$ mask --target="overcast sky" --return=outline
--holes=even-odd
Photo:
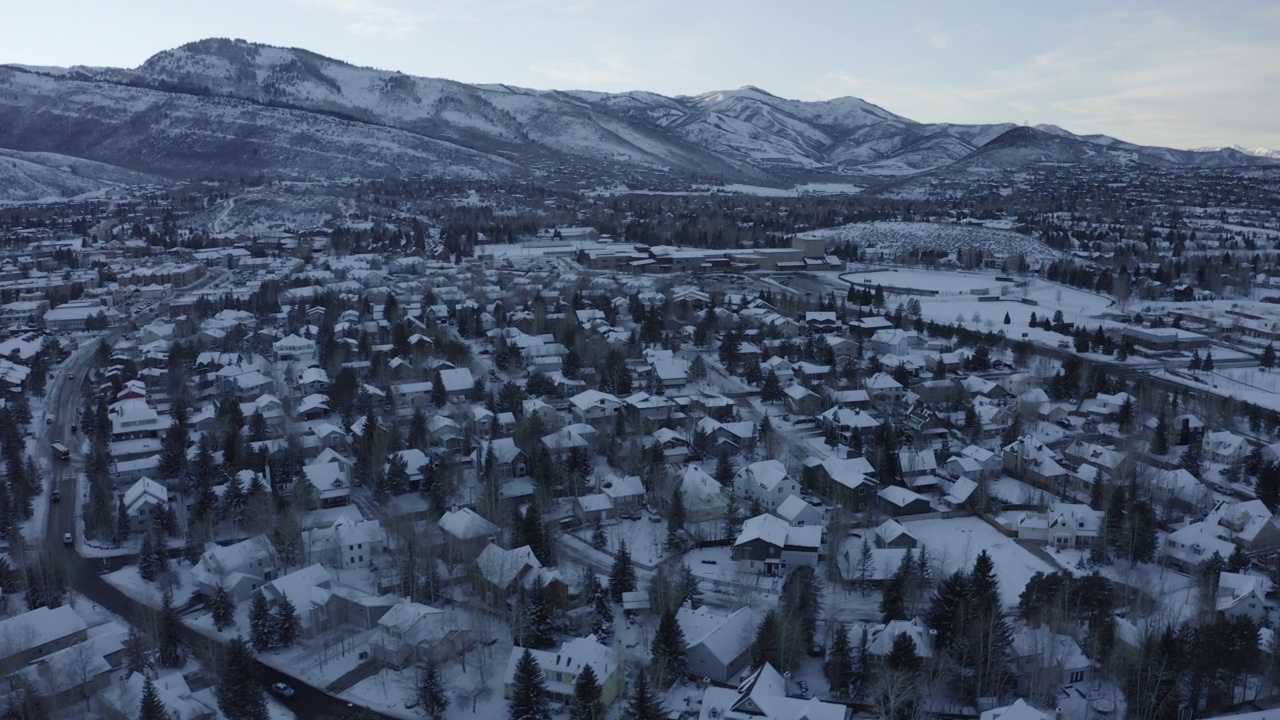
[[[236,37],[264,43],[305,48],[352,63],[468,82],[498,82],[529,87],[613,91],[643,89],[674,96],[755,85],[782,97],[815,100],[851,94],[918,121],[1053,123],[1078,133],[1105,133],[1135,142],[1184,148],[1229,145],[1280,147],[1280,3],[1273,0],[1168,0],[964,1],[753,0],[110,0],[0,0],[0,61],[42,65],[136,66],[155,52],[206,37]]]

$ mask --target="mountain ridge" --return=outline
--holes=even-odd
[[[780,185],[812,179],[854,178],[870,183],[943,170],[1020,127],[1011,123],[979,125],[916,122],[854,96],[818,101],[787,100],[754,86],[673,98],[646,91],[611,93],[576,90],[537,90],[502,84],[475,85],[360,66],[305,50],[211,37],[157,53],[135,68],[0,66],[0,146],[26,152],[55,152],[154,175],[187,179],[263,172],[289,178],[387,175],[400,172],[484,178],[613,176],[632,180],[659,177]],[[1023,139],[1046,147],[1019,155],[1029,163],[1042,156],[1109,159],[1178,168],[1271,165],[1277,160],[1228,148],[1206,152],[1140,146],[1103,135],[1079,136],[1055,126],[1038,126],[1037,134]],[[1050,150],[1057,140],[1122,151],[1127,154]]]

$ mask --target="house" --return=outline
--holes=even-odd
[[[1004,470],[1008,473],[1051,492],[1060,493],[1065,490],[1068,479],[1068,472],[1056,460],[1053,453],[1045,444],[1030,436],[1022,436],[1002,449]]]
[[[215,696],[207,689],[200,692],[193,692],[180,671],[172,671],[154,678],[153,685],[171,720],[212,720],[217,716]],[[141,672],[134,672],[118,684],[119,692],[110,692],[99,695],[99,699],[111,708],[111,714],[103,713],[109,717],[132,717],[138,710],[147,678]]]
[[[1276,526],[1272,514],[1263,501],[1257,499],[1239,502],[1220,501],[1207,515],[1204,522],[1214,526],[1220,536],[1242,546],[1247,550],[1258,550],[1272,548],[1280,544],[1280,529]]]
[[[724,488],[700,467],[693,464],[685,465],[680,475],[680,486],[684,499],[687,523],[692,527],[696,527],[699,523],[716,522],[724,519],[728,503]]]
[[[315,563],[268,582],[260,589],[271,607],[278,607],[286,596],[297,612],[299,635],[303,638],[313,638],[334,628],[338,624],[335,616],[336,602],[330,589],[332,582],[330,571],[322,565]]]
[[[475,388],[475,382],[470,370],[466,368],[443,369],[439,373],[439,378],[445,390],[446,397],[451,400],[465,399]]]
[[[823,513],[815,507],[796,495],[791,495],[782,502],[773,513],[793,527],[799,527],[809,525],[819,525],[823,519]]]
[[[917,347],[921,344],[919,334],[914,331],[909,331],[894,328],[878,330],[870,336],[870,347],[876,354],[906,355],[911,352],[912,348]]]
[[[1079,465],[1088,464],[1098,468],[1107,479],[1115,480],[1126,476],[1133,466],[1130,454],[1089,442],[1076,440],[1062,452],[1066,459]]]
[[[556,605],[563,606],[567,597],[567,587],[556,571],[545,569],[528,546],[507,550],[491,543],[480,553],[475,562],[474,587],[481,597],[494,606],[503,606],[522,589],[543,588]]]
[[[618,514],[624,514],[637,512],[644,501],[646,490],[641,477],[634,475],[623,476],[612,474],[602,480],[600,484],[600,492],[609,498],[614,512]]]
[[[212,545],[205,551],[192,569],[192,574],[195,585],[205,596],[212,597],[221,585],[238,602],[247,600],[256,589],[275,578],[277,553],[270,540],[264,534],[226,546]]]
[[[875,407],[889,410],[900,407],[905,398],[905,388],[889,375],[882,372],[873,375],[865,381],[864,388],[868,394],[871,402]]]
[[[437,523],[445,542],[445,551],[444,560],[450,567],[472,563],[497,534],[501,532],[500,528],[470,508],[462,507],[453,509],[443,514]]]
[[[1054,503],[1045,512],[1027,511],[1016,511],[1007,515],[1007,528],[1017,533],[1017,538],[1021,541],[1051,544],[1060,548],[1090,548],[1101,535],[1106,512],[1093,509],[1087,505],[1068,503]]]
[[[63,605],[57,608],[40,607],[0,621],[0,673],[7,675],[32,662],[83,642],[88,638],[88,629],[86,624],[70,605]]]
[[[314,340],[301,337],[295,334],[290,334],[272,344],[275,362],[280,363],[296,362],[301,363],[313,363],[316,359],[316,344]]]
[[[1075,640],[1068,636],[1051,632],[1047,627],[1023,628],[1013,636],[1011,648],[1017,670],[1017,693],[1024,695],[1044,696],[1048,694],[1056,695],[1064,685],[1089,682],[1092,678],[1093,663],[1083,652]]]
[[[330,462],[312,463],[303,466],[303,477],[316,490],[321,507],[334,507],[348,504],[350,500],[350,483],[348,469],[341,462],[331,461]]]
[[[848,720],[852,713],[847,706],[811,698],[797,697],[795,691],[788,687],[788,680],[769,663],[766,663],[735,687],[709,686],[704,690],[698,720]]]
[[[557,651],[533,650],[529,651],[544,673],[544,681],[548,696],[556,702],[567,703],[574,697],[573,688],[578,675],[585,666],[590,666],[600,685],[600,703],[607,710],[622,693],[622,665],[617,653],[612,649],[600,643],[594,634],[566,641]],[[526,648],[513,647],[508,661],[504,684],[504,697],[511,697],[516,666]]]
[[[387,611],[377,622],[376,629],[369,641],[370,654],[373,660],[388,668],[403,669],[415,663],[430,660],[440,665],[455,657],[466,654],[475,643],[468,616],[464,613],[446,611],[408,600],[402,600]]]
[[[775,510],[788,496],[800,494],[800,486],[788,474],[784,465],[779,460],[765,460],[753,463],[738,471],[734,478],[733,486],[735,494],[746,503],[757,502],[767,510]]]
[[[1020,698],[1011,705],[985,711],[981,713],[979,720],[1051,720],[1049,714],[1036,709]]]
[[[918,617],[911,620],[892,620],[887,624],[875,626],[869,629],[869,640],[867,648],[869,654],[878,658],[885,658],[890,654],[894,641],[899,635],[906,634],[914,641],[917,654],[920,658],[928,659],[934,657],[932,635],[928,627]]]
[[[607,427],[611,429],[616,417],[622,408],[622,401],[613,394],[595,390],[587,390],[569,398],[570,408],[576,422],[584,423],[597,427]]]
[[[937,471],[936,459],[932,449],[913,450],[908,448],[899,451],[898,455],[900,472],[903,478],[913,478],[931,475]]]
[[[919,546],[919,542],[904,525],[892,519],[887,519],[875,529],[875,544],[878,548],[901,549],[913,549]]]
[[[113,668],[102,655],[97,642],[92,638],[65,648],[41,656],[16,672],[9,679],[10,683],[19,678],[40,694],[51,709],[64,711],[78,703],[88,703],[93,696],[108,687]],[[52,717],[65,716],[71,713],[55,713]]]
[[[833,432],[842,443],[850,443],[854,437],[869,438],[882,423],[865,410],[839,406],[835,406],[819,414],[818,419],[824,431]]]
[[[575,518],[585,524],[595,524],[615,515],[611,499],[603,493],[594,493],[586,495],[580,495],[574,498],[572,507]]]
[[[1268,615],[1268,606],[1266,597],[1273,584],[1266,577],[1221,571],[1219,576],[1215,601],[1215,610],[1229,618],[1247,616],[1256,624],[1263,624]]]
[[[1216,553],[1223,558],[1227,558],[1234,552],[1235,544],[1223,538],[1221,529],[1214,524],[1202,521],[1189,524],[1167,535],[1160,551],[1160,560],[1184,571],[1195,571]]]
[[[790,527],[784,520],[772,515],[765,514],[756,516],[745,521],[732,549],[731,556],[741,570],[773,575],[777,575],[788,566],[805,565],[816,567],[822,542],[823,528],[818,526]]]
[[[683,463],[688,458],[691,449],[690,444],[681,433],[669,428],[664,427],[652,432],[651,440],[647,444],[651,446],[656,445],[661,448],[665,461],[671,463]]]
[[[524,477],[528,475],[528,463],[525,455],[512,438],[507,437],[495,439],[487,443],[482,443],[476,451],[476,457],[487,463],[492,461],[494,467],[485,469],[495,471],[498,481],[504,481],[519,477]]]
[[[686,659],[689,672],[717,683],[736,684],[740,674],[748,666],[757,623],[755,615],[750,608],[742,607],[726,615],[704,606],[695,609],[686,604],[677,611],[676,618],[686,641]]]
[[[1202,442],[1202,453],[1204,460],[1229,465],[1241,462],[1246,458],[1251,450],[1249,443],[1242,437],[1228,431],[1205,432]]]
[[[872,478],[874,470],[866,459],[861,457],[847,458],[830,457],[822,459],[811,456],[803,461],[803,476],[806,487],[833,503],[855,512],[861,512],[872,504],[875,497],[876,483]]]
[[[968,445],[947,461],[945,468],[953,477],[967,477],[974,480],[982,480],[996,478],[1002,469],[1002,460],[1001,455],[977,445]]]
[[[313,563],[322,563],[336,569],[360,569],[369,567],[384,557],[387,550],[387,535],[378,519],[353,521],[348,518],[341,518],[328,527],[304,530],[302,534],[302,549],[304,558]]]
[[[143,476],[127,489],[121,498],[130,522],[130,531],[137,533],[149,532],[168,509],[168,491],[163,485]]]
[[[785,406],[790,414],[802,416],[810,416],[821,412],[823,403],[822,397],[803,386],[798,384],[793,384],[783,390]]]
[[[881,510],[893,518],[916,514],[930,513],[934,511],[928,499],[911,490],[898,486],[890,486],[881,487],[877,493]]]

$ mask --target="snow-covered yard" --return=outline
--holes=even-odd
[[[1001,597],[1006,606],[1015,606],[1028,581],[1037,572],[1052,572],[1058,570],[977,517],[910,521],[902,523],[920,542],[928,547],[929,554],[936,565],[937,577],[941,578],[958,570],[969,570],[980,552],[985,551],[992,557],[999,579]]]

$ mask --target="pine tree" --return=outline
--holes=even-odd
[[[138,571],[141,578],[148,582],[154,582],[158,575],[158,565],[157,556],[151,533],[146,533],[144,536],[138,558]]]
[[[863,597],[867,595],[871,586],[871,580],[874,569],[873,555],[868,540],[864,537],[857,561],[854,567],[857,588]]]
[[[611,570],[609,588],[615,602],[621,603],[623,594],[634,591],[636,587],[636,577],[632,559],[625,540],[620,542]]]
[[[637,674],[634,692],[631,700],[626,709],[624,716],[628,720],[663,720],[666,714],[660,700],[653,691],[643,670]]]
[[[1280,504],[1280,468],[1274,463],[1264,463],[1259,472],[1255,488],[1256,495],[1259,500],[1263,501],[1266,506],[1274,512]]]
[[[1227,570],[1234,573],[1243,573],[1251,566],[1251,560],[1241,545],[1236,545],[1232,553],[1227,560]]]
[[[450,703],[449,699],[445,691],[439,670],[434,661],[428,658],[421,670],[419,684],[417,690],[417,696],[422,711],[432,720],[443,720],[444,714]]]
[[[736,539],[741,530],[743,519],[741,507],[735,495],[730,494],[725,510],[724,525],[724,531],[722,539],[731,541]]]
[[[1169,432],[1165,413],[1163,405],[1158,416],[1157,422],[1151,442],[1151,452],[1155,455],[1162,456],[1169,452]]]
[[[1123,533],[1127,516],[1127,506],[1125,490],[1123,487],[1114,487],[1104,516],[1104,529],[1107,545],[1111,548],[1118,548],[1124,540]]]
[[[522,590],[520,595],[519,618],[516,641],[518,645],[530,648],[543,648],[551,645],[554,639],[554,619],[552,607],[546,595],[546,590],[541,587],[535,587],[527,591]]]
[[[249,628],[251,641],[256,652],[264,652],[275,647],[277,641],[274,621],[268,601],[262,591],[254,592],[251,602],[249,617]]]
[[[158,662],[162,667],[171,668],[177,668],[182,666],[184,662],[181,646],[181,632],[182,622],[174,606],[171,592],[166,589],[162,597],[162,605],[157,622],[158,626]]]
[[[1206,372],[1210,372],[1214,370],[1214,360],[1212,351],[1208,351],[1205,356],[1201,365],[1201,369]]]
[[[592,611],[592,617],[590,625],[590,633],[596,635],[603,642],[612,636],[614,615],[609,599],[608,593],[594,572],[588,572],[584,584],[582,595],[585,601],[591,605]]]
[[[762,667],[766,663],[773,664],[777,669],[781,664],[779,659],[780,649],[778,640],[779,632],[779,621],[776,611],[770,609],[765,615],[758,628],[756,636],[751,649],[751,663],[754,668]]]
[[[227,720],[268,720],[269,716],[259,673],[250,647],[241,637],[237,637],[228,643],[219,669],[216,694],[219,708]]]
[[[126,675],[146,672],[149,664],[148,657],[149,645],[145,637],[134,626],[130,625],[128,635],[124,643]]]
[[[841,622],[834,633],[824,661],[823,671],[828,681],[831,693],[838,698],[847,698],[852,696],[855,669],[854,665],[855,659],[851,645],[847,627]]]
[[[150,677],[145,677],[139,713],[139,720],[170,720],[167,708],[161,700]]]
[[[723,448],[718,456],[716,465],[713,472],[714,479],[723,487],[727,488],[732,485],[736,470],[732,462],[728,448]]]
[[[293,645],[299,632],[300,622],[295,607],[283,592],[275,612],[274,623],[276,640],[275,645],[279,647],[287,647]]]
[[[118,501],[116,524],[114,538],[114,542],[118,545],[128,538],[131,527],[131,520],[129,516],[123,498],[122,494]]]
[[[1273,343],[1269,343],[1263,351],[1260,358],[1260,367],[1264,369],[1273,369],[1276,365],[1276,351]]]
[[[687,516],[683,491],[678,484],[672,494],[667,510],[667,546],[680,551],[686,550],[686,540],[683,532]]]
[[[223,584],[218,584],[210,601],[210,609],[215,628],[220,631],[234,624],[234,617],[236,608],[235,603]]]
[[[762,388],[760,393],[760,397],[763,402],[772,403],[780,401],[783,396],[779,379],[774,371],[770,370],[764,377]]]
[[[584,663],[582,669],[575,680],[573,697],[569,704],[569,720],[601,720],[604,712],[602,702],[602,690],[595,673],[590,664]]]
[[[654,637],[653,654],[655,681],[659,686],[668,686],[687,672],[687,660],[685,652],[685,637],[676,618],[676,612],[668,608],[662,615]]]
[[[1193,440],[1187,444],[1186,448],[1180,458],[1180,466],[1198,479],[1202,475],[1203,469],[1200,444]]]
[[[1011,320],[1010,313],[1006,312],[1003,320],[1003,324],[1005,325],[1009,325],[1011,324]]]
[[[509,720],[551,720],[552,715],[550,710],[543,670],[527,648],[520,657],[514,669],[511,694],[509,701]]]

